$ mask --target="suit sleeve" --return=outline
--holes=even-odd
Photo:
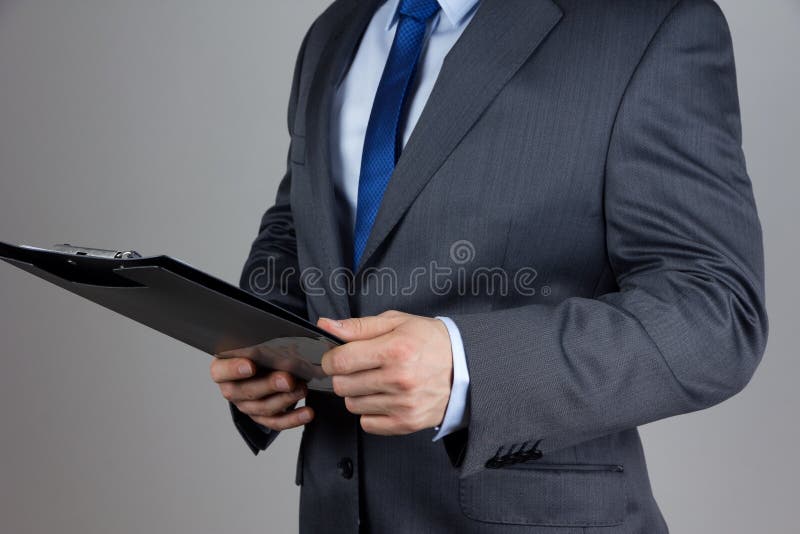
[[[240,287],[264,299],[272,301],[302,317],[307,317],[305,298],[299,283],[299,271],[296,240],[290,200],[291,184],[291,173],[290,158],[287,158],[287,170],[279,186],[274,204],[265,212],[262,218],[257,236],[253,243],[241,275]],[[278,432],[268,430],[260,426],[248,416],[242,413],[231,402],[230,407],[234,424],[254,454],[267,448],[277,436]],[[309,30],[302,44],[296,62],[288,111],[288,123],[290,134],[293,127],[306,44],[311,31]],[[281,273],[296,273],[282,280]]]
[[[732,44],[725,19],[713,1],[685,0],[678,3],[650,42],[624,93],[611,136],[606,165],[604,204],[609,268],[619,290],[592,298],[568,298],[555,305],[533,305],[481,314],[452,317],[462,333],[470,374],[470,417],[467,429],[445,438],[445,447],[464,477],[519,449],[532,450],[536,456],[660,419],[709,407],[737,393],[747,384],[761,359],[767,339],[761,230],[741,147],[741,131]]]

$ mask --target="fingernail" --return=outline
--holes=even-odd
[[[308,423],[311,419],[310,413],[307,411],[303,411],[299,413],[298,417],[300,421],[304,423]]]
[[[276,379],[276,385],[279,390],[284,391],[288,391],[289,389],[289,385],[286,379],[284,378],[280,377]]]
[[[343,325],[342,321],[328,318],[323,318],[327,321],[331,323],[332,323],[333,326],[337,328],[343,328],[344,325]]]
[[[251,367],[245,364],[243,364],[239,366],[238,370],[241,375],[246,376],[250,375],[251,373]]]

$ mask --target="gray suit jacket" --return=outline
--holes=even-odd
[[[724,17],[712,0],[483,0],[472,22],[447,57],[433,92],[395,170],[355,278],[341,273],[351,255],[351,237],[337,227],[337,205],[329,176],[328,118],[334,86],[342,76],[379,1],[338,0],[311,26],[298,59],[289,108],[290,148],[287,171],[274,204],[265,214],[241,281],[246,289],[251,272],[272,260],[280,268],[315,272],[312,291],[302,291],[297,281],[265,295],[309,318],[373,315],[388,309],[452,317],[462,333],[471,380],[468,428],[433,444],[431,430],[397,438],[364,434],[338,397],[314,392],[306,399],[318,415],[304,430],[297,466],[302,532],[449,533],[659,533],[667,530],[652,494],[636,426],[719,403],[744,388],[759,362],[767,339],[761,232],[742,152],[736,78],[730,37]],[[440,269],[436,284],[421,276],[414,291],[387,290],[384,276],[361,276],[377,268],[389,268],[403,287],[433,263]],[[266,448],[272,439],[234,409],[234,420],[254,452]],[[526,272],[525,285],[512,277]]]

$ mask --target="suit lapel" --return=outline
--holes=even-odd
[[[483,0],[474,17],[446,58],[429,99],[392,175],[360,263],[360,271],[401,218],[427,183],[502,88],[519,69],[561,18],[563,12],[550,0]]]
[[[326,265],[318,265],[327,274],[338,268],[350,266],[350,262],[345,262],[336,209],[337,209],[330,170],[330,153],[329,146],[331,105],[336,88],[354,55],[361,38],[381,0],[370,0],[362,1],[350,0],[343,7],[338,21],[333,24],[336,28],[322,52],[310,86],[306,116],[306,129],[308,153],[308,164],[312,193],[311,205],[317,220],[317,228],[310,238],[316,250],[322,251]],[[350,317],[350,312],[347,296],[331,292],[330,297],[339,317]]]

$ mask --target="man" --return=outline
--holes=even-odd
[[[299,53],[289,108],[290,147],[287,172],[273,205],[265,214],[242,277],[242,286],[303,315],[347,342],[325,354],[322,369],[332,377],[336,395],[312,391],[286,373],[257,371],[249,360],[216,360],[210,371],[232,406],[235,423],[254,452],[265,449],[282,429],[305,425],[297,467],[303,532],[659,533],[668,531],[652,495],[636,426],[713,405],[739,392],[751,378],[766,344],[761,232],[742,153],[737,91],[730,36],[723,16],[712,0],[401,0],[337,0],[312,26]]]

